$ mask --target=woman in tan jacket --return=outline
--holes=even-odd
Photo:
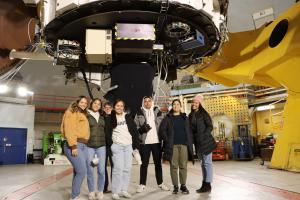
[[[89,130],[89,123],[87,119],[87,110],[88,100],[86,96],[81,96],[73,103],[72,103],[66,111],[63,117],[61,128],[64,138],[68,141],[64,145],[64,151],[67,157],[73,166],[74,170],[73,178],[72,183],[72,187],[71,200],[79,199],[80,191],[82,183],[87,173],[86,165],[87,159],[87,143],[90,135]]]

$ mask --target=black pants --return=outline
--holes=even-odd
[[[107,167],[108,160],[109,160],[111,168],[111,176],[109,177],[112,177],[112,170],[113,166],[112,157],[108,154],[106,154],[105,167],[105,178],[104,191],[107,191],[108,190],[109,180],[108,176]]]
[[[152,151],[152,154],[155,166],[155,170],[156,180],[158,185],[162,184],[163,180],[162,173],[162,166],[161,162],[162,156],[161,144],[159,143],[155,143],[157,144],[152,144],[140,145],[140,153],[142,161],[142,164],[140,168],[140,184],[145,185],[146,185],[147,176],[147,172],[149,161],[150,155]]]

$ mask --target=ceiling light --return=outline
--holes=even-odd
[[[8,90],[8,86],[6,85],[0,85],[0,94],[6,93]]]
[[[27,88],[23,87],[19,87],[17,91],[18,95],[23,97],[27,96],[28,92]]]
[[[257,111],[260,111],[274,109],[275,107],[275,105],[264,105],[266,106],[261,106],[257,107]]]

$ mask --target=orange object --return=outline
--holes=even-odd
[[[226,160],[227,158],[226,159],[226,154],[225,141],[217,141],[217,148],[211,153],[213,153],[212,156],[212,160],[216,161],[217,160]]]

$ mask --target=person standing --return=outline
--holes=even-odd
[[[197,95],[193,100],[192,107],[192,111],[189,116],[191,127],[193,133],[194,143],[197,155],[202,162],[201,166],[202,168],[202,172],[203,178],[202,185],[200,189],[196,190],[197,193],[203,193],[211,191],[211,185],[213,177],[212,155],[212,151],[216,148],[216,143],[212,135],[213,126],[212,121],[210,116],[207,112],[203,107],[201,103],[203,102],[203,95]]]
[[[193,147],[192,134],[191,132],[188,118],[185,113],[181,113],[181,104],[180,100],[176,99],[172,101],[172,109],[162,121],[160,129],[160,133],[163,139],[163,159],[170,162],[170,170],[172,182],[174,187],[173,194],[177,194],[179,192],[178,181],[178,167],[179,169],[179,179],[181,184],[180,189],[183,194],[189,194],[189,191],[186,186],[187,174],[187,164],[189,156],[193,159]]]
[[[81,186],[87,172],[86,164],[87,160],[87,143],[89,139],[90,135],[89,128],[89,123],[87,117],[87,111],[88,99],[84,96],[80,96],[75,102],[71,104],[65,112],[63,116],[61,127],[61,131],[66,141],[64,144],[64,151],[68,159],[71,163],[74,169],[73,174],[72,187],[71,198],[72,200],[79,199]]]
[[[140,184],[138,187],[137,192],[139,193],[144,191],[146,187],[147,176],[147,172],[149,161],[150,156],[152,151],[152,154],[155,166],[155,172],[156,180],[158,187],[165,191],[169,191],[169,188],[163,184],[162,163],[161,165],[162,153],[161,138],[159,137],[158,132],[160,124],[163,118],[162,114],[158,107],[154,107],[152,97],[143,97],[143,103],[141,109],[137,113],[135,117],[135,122],[137,126],[139,133],[140,142],[141,142],[139,151],[141,156],[142,164],[140,168]]]
[[[110,115],[112,110],[113,110],[112,105],[110,102],[105,102],[103,106],[103,109],[106,115]]]
[[[114,109],[111,114],[110,119],[110,126],[109,128],[111,136],[108,144],[111,148],[113,164],[114,164],[112,174],[112,199],[120,199],[120,195],[126,198],[131,198],[131,194],[128,193],[132,164],[132,157],[133,149],[135,150],[139,148],[139,143],[138,132],[135,125],[134,121],[129,114],[124,113],[125,102],[121,100],[117,100],[114,104]]]
[[[88,152],[87,169],[87,180],[89,192],[88,196],[89,200],[99,199],[103,199],[103,193],[105,181],[105,170],[106,148],[106,143],[107,135],[105,119],[104,113],[101,109],[102,104],[100,98],[94,98],[91,102],[87,117],[89,122],[90,130],[90,136],[89,140],[87,144],[88,148],[87,147]],[[98,177],[97,180],[98,188],[97,186],[98,192],[95,192],[94,179],[94,167],[97,167],[97,173]]]
[[[111,153],[110,149],[107,149],[106,153],[105,166],[105,178],[104,191],[102,192],[107,193],[112,192],[108,190],[109,180],[107,168],[108,160],[109,160],[111,168],[111,173],[110,177],[112,177],[112,171],[113,165]],[[104,114],[105,114],[105,118],[108,119],[110,116],[112,109],[112,104],[109,102],[105,102],[103,106]]]

